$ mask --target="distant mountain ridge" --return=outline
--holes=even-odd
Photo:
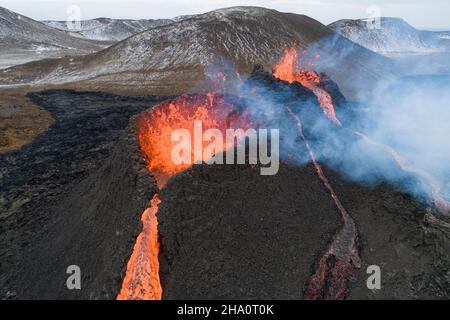
[[[80,26],[79,30],[71,30],[68,26],[66,21],[43,21],[46,25],[63,31],[70,32],[71,35],[87,39],[106,41],[120,41],[140,32],[156,27],[172,23],[175,21],[171,19],[139,19],[141,20],[123,19],[99,18],[95,19],[78,21]]]
[[[450,50],[450,32],[444,32],[422,31],[413,27],[404,20],[400,18],[395,18],[383,17],[380,21],[380,29],[369,27],[368,19],[350,20],[340,20],[328,25],[331,29],[352,41],[370,50],[387,55],[399,53],[430,53],[448,51]]]
[[[357,45],[347,39],[336,34],[328,27],[315,20],[304,15],[285,13],[258,7],[233,7],[213,11],[150,29],[130,37],[100,52],[70,59],[58,59],[32,63],[4,70],[0,75],[0,84],[10,85],[17,83],[54,84],[75,83],[91,89],[105,90],[116,87],[125,93],[139,89],[141,93],[165,95],[181,94],[190,91],[210,90],[205,84],[211,83],[208,79],[211,70],[225,66],[231,66],[243,75],[250,73],[255,64],[263,64],[269,71],[282,54],[285,48],[294,46],[298,48],[320,54],[321,58],[315,67],[319,71],[324,71],[343,88],[344,94],[350,88],[357,88],[357,83],[369,83],[389,74],[389,60]]]
[[[51,57],[60,57],[66,55],[76,54],[77,55],[95,52],[109,45],[101,42],[73,37],[66,32],[52,28],[44,24],[4,8],[0,7],[0,54],[1,58],[0,67],[4,64],[8,65],[10,59],[14,59],[23,63],[34,60],[38,60]]]

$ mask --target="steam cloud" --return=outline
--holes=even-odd
[[[391,147],[410,165],[431,175],[436,187],[440,189],[440,196],[447,200],[450,198],[450,119],[450,75],[442,67],[442,53],[437,60],[432,56],[421,56],[416,59],[409,57],[392,62],[390,75],[376,83],[370,82],[365,86],[364,80],[357,87],[356,96],[360,104],[349,106],[338,106],[338,116],[343,120],[344,126],[353,130],[362,131],[374,141]],[[319,143],[316,147],[319,159],[323,162],[345,174],[348,178],[365,184],[376,185],[382,182],[389,182],[408,192],[419,199],[425,201],[431,199],[431,190],[430,181],[419,175],[404,173],[386,150],[362,140],[350,140],[342,136],[332,137],[321,122],[316,124],[313,130],[313,137]],[[447,52],[447,64],[450,65],[450,54]],[[328,60],[325,68],[329,68],[330,60]],[[349,53],[344,52],[342,59]],[[345,149],[338,147],[346,145]],[[341,150],[340,155],[335,150]]]

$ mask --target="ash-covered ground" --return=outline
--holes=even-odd
[[[56,121],[48,131],[19,151],[1,155],[0,294],[6,299],[114,299],[119,291],[127,263],[137,236],[141,230],[140,216],[157,189],[151,176],[147,171],[137,144],[133,116],[149,108],[156,102],[156,98],[130,98],[101,93],[85,93],[70,91],[49,91],[30,95],[32,100],[51,112]],[[160,194],[162,202],[158,214],[161,247],[160,258],[163,299],[301,299],[308,279],[341,223],[339,214],[328,192],[319,179],[312,165],[296,166],[282,162],[278,176],[261,177],[257,167],[246,165],[197,165],[172,178]],[[385,299],[450,298],[450,277],[450,225],[436,216],[423,205],[388,185],[371,188],[346,181],[340,174],[324,167],[326,174],[344,206],[353,217],[358,227],[360,252],[362,264],[357,281],[350,284],[349,299]],[[82,269],[82,291],[69,291],[66,287],[66,267],[76,264]],[[366,267],[375,264],[382,269],[382,290],[372,291],[366,288]]]

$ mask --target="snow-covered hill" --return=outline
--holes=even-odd
[[[140,32],[159,26],[168,24],[175,21],[170,19],[146,20],[138,20],[99,18],[97,19],[79,21],[79,29],[74,30],[68,27],[67,22],[63,21],[42,21],[47,25],[54,28],[65,31],[70,32],[72,35],[88,39],[106,41],[120,41]]]
[[[23,63],[34,60],[38,60],[51,57],[60,57],[66,55],[74,55],[91,53],[107,47],[110,44],[73,37],[66,32],[52,28],[42,23],[16,13],[4,8],[0,7],[0,68],[16,64]]]
[[[148,30],[126,39],[100,52],[81,57],[32,63],[5,70],[0,73],[0,84],[31,83],[61,83],[76,82],[92,89],[119,88],[123,91],[140,89],[152,94],[176,94],[188,91],[208,90],[203,83],[210,69],[232,64],[242,74],[250,72],[255,64],[262,64],[268,68],[272,67],[286,47],[295,46],[305,50],[314,44],[313,53],[322,55],[316,66],[319,71],[325,71],[344,88],[356,86],[350,82],[367,84],[372,80],[386,75],[389,64],[389,60],[371,52],[336,34],[320,22],[303,15],[285,13],[258,7],[234,7],[214,11]]]
[[[444,52],[450,49],[450,38],[446,32],[419,31],[400,18],[381,18],[381,28],[372,28],[370,23],[366,19],[356,20],[340,20],[329,25],[332,29],[345,37],[362,46],[376,52],[388,55],[403,54],[412,54]]]

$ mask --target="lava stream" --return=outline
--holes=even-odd
[[[329,299],[344,299],[348,291],[348,280],[356,278],[356,269],[359,268],[361,263],[356,243],[358,234],[355,222],[343,206],[334,190],[317,161],[313,151],[309,143],[304,134],[300,118],[288,107],[289,114],[295,119],[297,128],[300,136],[307,148],[318,175],[320,179],[329,192],[336,206],[340,212],[342,221],[342,225],[339,231],[334,237],[326,252],[322,257],[315,272],[311,277],[308,282],[304,297],[308,300]]]
[[[275,67],[273,74],[276,78],[292,83],[297,81],[305,87],[311,90],[315,94],[324,113],[327,117],[337,125],[341,126],[342,125],[339,119],[337,118],[332,99],[329,93],[320,87],[321,79],[319,75],[313,71],[309,71],[300,67],[300,61],[296,48],[286,48],[283,56]]]
[[[126,276],[124,278],[121,290],[116,300],[160,300],[162,296],[162,289],[159,276],[159,258],[158,260],[159,248],[157,222],[156,214],[160,203],[159,195],[157,193],[151,201],[151,206],[144,211],[141,218],[143,226],[143,230],[139,235],[137,239],[130,259],[127,266]]]
[[[434,203],[436,207],[442,210],[446,215],[450,214],[450,202],[447,201],[440,196],[440,184],[435,177],[426,171],[420,168],[415,167],[409,163],[404,159],[391,147],[375,141],[373,140],[363,133],[359,132],[355,132],[355,134],[363,138],[367,142],[384,150],[390,154],[403,171],[411,173],[416,175],[420,177],[427,182],[430,186]]]

